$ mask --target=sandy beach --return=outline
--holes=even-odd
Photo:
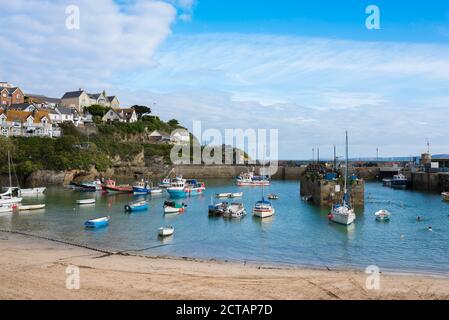
[[[24,235],[0,232],[0,299],[230,299],[234,300],[239,299],[449,299],[449,278],[417,275],[403,275],[381,274],[380,290],[367,290],[365,286],[367,274],[357,271],[335,271],[265,266],[213,261],[175,258],[151,258],[139,256],[115,254],[111,255],[79,247]],[[72,265],[80,268],[80,290],[70,290],[66,288],[67,267]]]

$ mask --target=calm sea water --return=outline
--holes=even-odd
[[[124,204],[136,198],[131,195],[113,195],[77,192],[60,188],[50,188],[44,197],[24,199],[24,204],[46,202],[46,210],[0,215],[0,228],[18,230],[113,250],[135,251],[148,255],[164,255],[301,265],[363,268],[374,264],[385,270],[449,273],[449,204],[442,202],[439,195],[386,188],[377,183],[366,183],[366,207],[357,211],[357,222],[349,227],[329,223],[326,216],[330,208],[315,206],[300,200],[298,182],[275,181],[265,191],[278,194],[280,199],[273,202],[277,212],[272,219],[262,221],[252,217],[251,207],[261,196],[261,189],[252,187],[236,187],[232,180],[208,180],[205,195],[181,200],[189,205],[185,214],[174,216],[164,216],[162,206],[168,195],[148,197],[151,207],[147,212],[128,214],[123,211]],[[231,192],[244,191],[243,201],[249,214],[241,220],[233,221],[209,217],[207,210],[213,194],[220,192]],[[83,224],[87,219],[111,215],[110,227],[95,231],[84,230]],[[157,237],[157,228],[171,224],[175,229],[175,236],[162,240]],[[392,212],[392,220],[388,223],[375,222],[374,212],[380,209],[386,209]],[[75,206],[76,199],[97,197],[97,203],[93,206]],[[424,219],[420,222],[415,221],[418,214]],[[428,231],[429,226],[433,226],[433,232]]]

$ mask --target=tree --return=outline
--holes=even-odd
[[[178,120],[174,119],[172,119],[167,122],[170,127],[174,128],[179,127],[179,123]]]
[[[100,105],[92,105],[90,106],[85,108],[85,110],[89,112],[92,116],[102,117],[108,112],[110,108]]]
[[[150,113],[151,113],[151,108],[147,107],[148,106],[138,105],[133,105],[135,106],[130,107],[134,109],[139,119],[141,118],[143,114]]]

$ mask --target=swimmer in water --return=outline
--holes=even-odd
[[[419,216],[417,216],[417,220],[418,222],[421,221],[421,217]]]
[[[428,231],[433,231],[433,230],[432,226],[429,226],[428,229]]]

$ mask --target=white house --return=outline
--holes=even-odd
[[[112,108],[103,116],[102,121],[107,122],[112,122],[116,121],[120,122],[133,123],[138,121],[138,118],[136,113],[134,109],[132,108],[123,109],[121,108]]]
[[[171,137],[171,142],[175,144],[185,144],[190,143],[190,135],[188,131],[186,130],[180,129],[172,132]]]

